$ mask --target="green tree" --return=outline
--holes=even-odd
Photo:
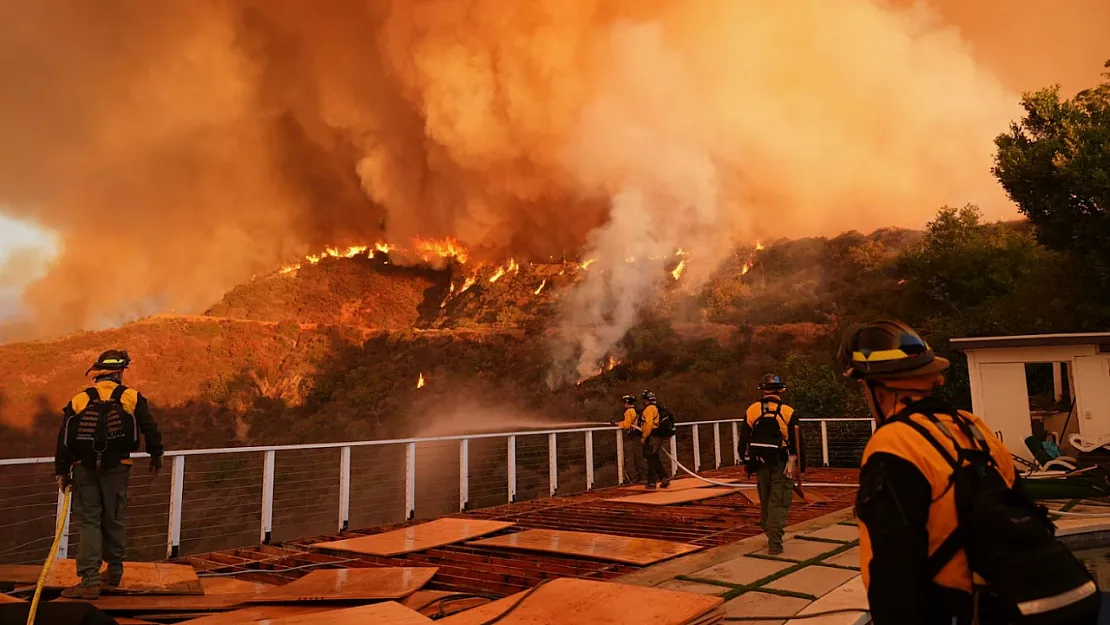
[[[815,362],[811,356],[797,351],[788,354],[783,364],[783,374],[789,390],[786,401],[804,417],[822,418],[863,417],[870,415],[857,387],[849,386],[830,364]]]
[[[1074,253],[1085,262],[1088,269],[1103,286],[1110,283],[1110,189],[1110,72],[1105,72],[1106,81],[1097,86],[1079,93],[1072,100],[1061,99],[1058,86],[1025,95],[1022,102],[1026,117],[996,139],[997,150],[993,172],[1008,194],[1035,226],[1038,239],[1050,248]]]

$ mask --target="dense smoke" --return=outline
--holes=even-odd
[[[1017,92],[978,60],[960,34],[920,6],[887,5],[879,0],[782,3],[664,0],[330,0],[325,4],[290,0],[0,0],[0,211],[57,232],[63,250],[46,277],[26,290],[24,337],[104,326],[148,312],[201,310],[229,287],[321,246],[453,235],[479,259],[597,256],[603,259],[565,308],[562,359],[586,368],[623,334],[662,275],[661,260],[627,265],[623,260],[689,250],[694,287],[734,240],[890,225],[918,226],[943,203],[978,202],[992,215],[1013,214],[989,173],[991,140],[1016,114]],[[1091,13],[1066,13],[1068,21],[1098,22],[1099,3],[1091,0]],[[1009,12],[1028,16],[1034,3],[1007,2]]]

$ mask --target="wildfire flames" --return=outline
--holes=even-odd
[[[542,291],[544,288],[546,284],[547,279],[544,279],[534,292],[535,295],[539,295]]]
[[[679,280],[686,267],[687,262],[684,258],[671,273],[672,276],[676,281]]]
[[[420,372],[418,379],[416,387],[418,389],[423,388],[425,385],[425,381],[423,376]]]
[[[585,261],[580,265],[583,270],[588,270],[591,265],[597,262],[598,258],[594,257]]]
[[[621,361],[612,355],[608,355],[604,364],[598,367],[598,369],[591,375],[580,378],[576,383],[576,385],[580,385],[584,382],[595,377],[599,376],[608,371],[611,371],[619,365]]]
[[[415,238],[413,242],[413,250],[423,261],[428,262],[434,257],[445,259],[453,258],[463,265],[469,261],[469,252],[454,239],[434,240]],[[406,250],[397,246],[382,242],[378,242],[372,245],[350,246],[342,250],[328,245],[322,253],[307,255],[304,259],[310,264],[317,264],[325,258],[354,258],[364,254],[369,258],[374,258],[376,253],[387,254],[396,251],[401,252]],[[278,273],[284,275],[293,273],[302,267],[301,263],[293,263],[280,268]]]
[[[756,260],[756,256],[759,251],[763,250],[765,246],[759,241],[757,241],[754,251],[748,260],[744,264],[741,269],[741,276],[746,275],[754,267]]]

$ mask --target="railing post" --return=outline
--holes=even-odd
[[[617,447],[618,486],[625,484],[624,458],[624,448],[623,431],[619,429],[616,435]]]
[[[516,459],[516,435],[510,435],[507,442],[508,474],[508,502],[513,504],[516,500],[517,490]]]
[[[171,475],[169,513],[167,540],[167,559],[173,559],[180,556],[180,542],[182,511],[185,456],[172,456],[171,461]]]
[[[460,439],[460,470],[459,501],[460,511],[466,511],[468,506],[469,488],[469,484],[468,439]]]
[[[822,459],[824,468],[830,466],[828,435],[827,421],[821,419],[820,423],[822,450]]]
[[[341,447],[340,466],[339,503],[338,518],[338,532],[345,532],[349,527],[350,493],[351,446]]]
[[[869,422],[870,427],[872,436],[875,433],[876,429],[876,424],[873,418]]]
[[[416,442],[411,442],[406,445],[405,475],[406,509],[406,518],[409,522],[415,518],[415,495],[416,461]]]
[[[592,490],[594,482],[593,440],[593,432],[588,430],[585,434],[586,473],[586,491]]]
[[[720,427],[720,423],[714,423],[713,426],[714,448],[715,460],[715,469],[720,469],[721,465],[721,450]]]
[[[693,469],[695,473],[700,473],[700,445],[699,426],[695,424],[692,427],[693,453]]]
[[[264,471],[262,491],[262,509],[260,535],[260,543],[269,545],[272,535],[273,503],[275,471],[275,450],[264,451]]]
[[[739,466],[741,463],[741,459],[739,447],[739,429],[737,421],[733,421],[731,425],[732,431],[732,447],[734,463],[734,466]]]
[[[678,470],[677,451],[677,435],[670,438],[670,450],[672,459],[671,466],[671,476],[673,477],[677,474]]]
[[[549,496],[553,497],[557,494],[558,484],[557,446],[556,433],[550,433],[549,438]]]
[[[67,506],[64,492],[59,491],[57,500],[55,526],[57,525],[59,519],[64,519],[62,531],[62,536],[59,542],[59,547],[56,555],[56,559],[66,559],[68,555],[69,531],[69,523],[70,506]],[[72,496],[73,486],[71,486],[71,500]]]

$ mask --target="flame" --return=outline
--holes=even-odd
[[[620,364],[619,360],[612,356],[609,356],[605,367],[605,371],[610,371]]]
[[[493,283],[498,281],[501,277],[505,275],[506,271],[504,267],[502,266],[497,268],[496,272],[494,274],[489,280],[489,282]]]
[[[510,258],[507,270],[515,273],[519,273],[520,269],[520,265],[514,259]]]
[[[420,372],[418,379],[416,387],[418,389],[423,388],[425,385],[425,381],[423,376]]]
[[[636,258],[635,256],[631,256],[625,259],[626,264],[627,263],[634,263],[636,262]]]
[[[758,252],[758,251],[762,251],[765,247],[761,242],[757,240],[756,243],[755,251]]]
[[[598,258],[596,257],[584,261],[581,265],[582,270],[588,270],[591,265],[597,262]]]
[[[746,262],[743,266],[741,270],[741,276],[745,275],[750,271],[752,267],[752,263],[750,262]]]
[[[318,263],[323,257],[322,255],[309,255],[305,257],[309,263],[314,264]]]
[[[417,238],[413,240],[415,248],[421,254],[424,260],[428,260],[429,255],[435,255],[441,258],[455,258],[460,264],[466,264],[469,259],[469,253],[467,249],[458,243],[456,239],[448,238],[441,240],[428,240]]]
[[[281,274],[288,274],[298,270],[301,268],[301,264],[293,264],[283,267],[280,271]]]
[[[534,292],[535,295],[539,295],[542,291],[544,288],[546,284],[546,279],[544,279],[539,286]]]
[[[687,265],[687,262],[684,258],[671,273],[671,274],[676,281],[679,280]]]
[[[460,294],[466,291],[470,288],[476,283],[478,278],[476,273],[467,277],[462,286],[459,290],[459,294]]]

